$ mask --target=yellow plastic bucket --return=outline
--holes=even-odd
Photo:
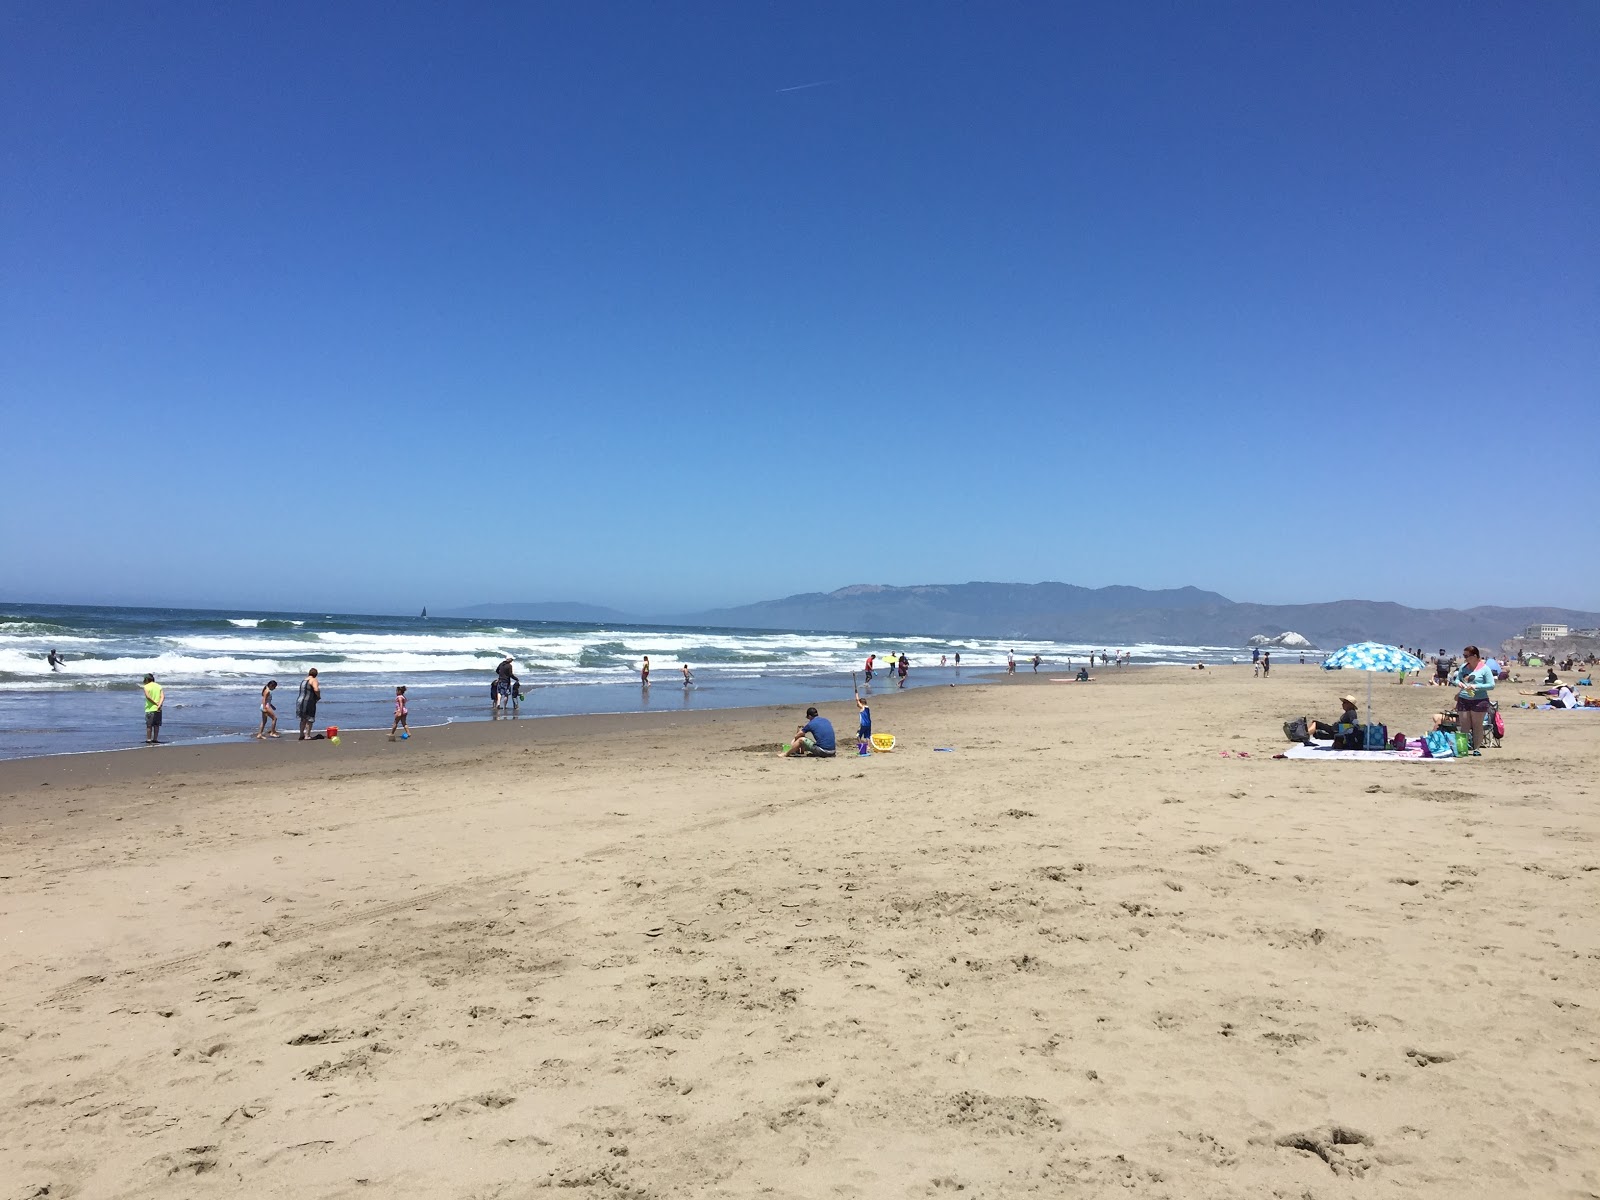
[[[885,733],[874,733],[871,737],[871,744],[874,751],[884,753],[892,751],[895,745],[895,738],[893,734]]]

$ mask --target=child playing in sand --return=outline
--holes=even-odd
[[[404,731],[406,737],[409,737],[408,716],[408,710],[406,696],[406,686],[400,684],[396,690],[394,718],[388,740],[395,740],[396,731]]]
[[[857,691],[855,698],[859,712],[858,741],[858,754],[867,754],[872,735],[872,723],[870,707]]]

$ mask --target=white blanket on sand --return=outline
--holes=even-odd
[[[1453,761],[1447,758],[1423,758],[1420,746],[1402,751],[1390,749],[1373,751],[1335,750],[1329,741],[1314,741],[1310,744],[1294,744],[1283,753],[1283,758],[1319,761],[1347,760],[1352,761],[1398,761],[1431,763]]]

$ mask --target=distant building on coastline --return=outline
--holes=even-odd
[[[1525,639],[1545,641],[1567,637],[1569,633],[1569,627],[1564,624],[1542,624],[1536,623],[1528,626],[1523,635]]]

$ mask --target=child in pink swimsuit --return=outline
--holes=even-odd
[[[395,740],[396,731],[404,731],[406,737],[409,737],[409,730],[407,721],[408,711],[406,696],[406,686],[397,686],[395,704],[394,719],[389,736],[389,740]]]

